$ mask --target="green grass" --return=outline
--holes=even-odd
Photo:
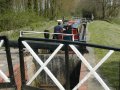
[[[106,21],[95,21],[92,23],[90,23],[88,29],[90,33],[90,41],[88,42],[101,45],[116,47],[119,47],[120,49],[120,26],[119,24],[104,22]],[[110,86],[114,88],[115,90],[119,90],[119,79],[120,71],[119,73],[120,69],[119,71],[120,67],[119,69],[120,65],[120,52],[116,52],[99,68],[99,71],[102,77],[108,84],[108,86]],[[95,62],[97,62],[109,51],[107,50],[99,49],[95,49],[95,53],[97,61]]]
[[[43,30],[48,29],[52,26],[56,26],[54,25],[58,23],[54,21],[51,21],[47,18],[41,17],[43,16],[36,15],[36,13],[34,12],[28,12],[30,11],[22,12],[16,12],[18,13],[9,11],[7,12],[6,12],[2,14],[0,14],[0,35],[3,35],[8,36],[9,39],[16,39],[14,40],[18,39],[19,35],[20,30],[21,31],[25,31],[27,30],[32,31],[30,30],[34,31],[32,30],[39,31],[45,31]],[[31,37],[35,37],[42,36],[44,35],[34,35]],[[54,31],[50,29],[50,33],[52,31]]]
[[[118,18],[110,18],[109,21],[113,23],[115,23],[119,25],[120,25],[120,17]]]
[[[21,28],[14,30],[4,31],[0,32],[1,37],[3,35],[7,36],[10,40],[17,40],[19,37],[20,31],[38,31],[42,32],[46,29],[50,31],[51,32],[53,32],[53,27],[58,23],[54,21],[42,20],[40,21],[35,23],[31,23],[31,24],[23,28]],[[39,37],[43,37],[43,34],[33,34],[29,35],[23,35],[26,37],[35,37],[35,38]]]

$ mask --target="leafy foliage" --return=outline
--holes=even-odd
[[[0,15],[0,31],[7,30],[7,31],[12,29],[16,29],[24,27],[30,25],[30,24],[41,20],[41,17],[40,17],[33,12],[16,12],[18,13],[12,12],[7,12],[5,13]]]
[[[10,2],[12,1],[8,0],[0,0],[0,13],[3,13],[7,11],[8,10],[10,10]]]
[[[90,12],[96,17],[94,18],[101,19],[106,19],[107,18],[108,19],[110,17],[116,17],[119,13],[117,12],[120,12],[120,0],[80,0],[78,7],[82,10],[81,11],[83,10],[89,12]]]

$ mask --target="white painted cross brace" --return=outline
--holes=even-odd
[[[32,84],[31,83],[40,73],[47,65],[57,53],[57,52],[62,48],[63,44],[60,44],[57,48],[51,55],[40,68],[34,75],[31,79],[27,84],[28,85]]]
[[[6,82],[10,82],[9,78],[0,70],[0,75],[4,80]],[[4,40],[1,40],[0,42],[0,46],[1,48],[4,42]]]
[[[44,64],[42,61],[38,56],[27,43],[28,42],[22,41],[23,44],[31,54],[38,63],[40,64],[41,68],[39,69],[40,70],[35,73],[37,74],[33,76],[36,76],[34,77],[29,81],[31,82],[26,83],[29,85],[31,83],[32,79],[34,79],[36,77],[38,73],[42,71],[43,68],[48,75],[58,87],[60,90],[66,90],[64,88],[60,83],[51,72],[46,66],[56,53],[62,48],[63,44],[60,44],[58,47],[53,53],[47,60]]]
[[[112,50],[110,50],[103,58],[94,68],[95,71],[108,59],[114,51]],[[81,80],[80,81],[73,89],[74,90],[76,90],[88,79],[92,73],[93,72],[90,72]]]
[[[6,82],[10,82],[9,78],[0,70],[0,75],[4,80]]]
[[[106,90],[111,90],[109,88],[101,78],[95,71],[103,62],[99,63],[95,68],[92,68],[92,67],[82,55],[77,49],[75,46],[71,45],[70,46],[72,49],[81,60],[86,66],[90,71],[90,73],[92,73],[99,82],[104,88]],[[75,90],[77,89],[72,89]],[[87,78],[86,76],[85,78]]]

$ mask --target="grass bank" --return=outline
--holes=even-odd
[[[5,31],[0,32],[1,37],[2,36],[5,35],[6,36],[11,40],[17,40],[18,39],[20,35],[20,31],[38,31],[42,32],[47,29],[48,30],[51,32],[53,32],[53,28],[51,28],[57,24],[55,21],[38,21],[40,22],[30,24],[30,25],[25,27],[13,30]],[[29,35],[25,35],[25,36],[30,37],[37,37],[35,38],[39,37],[43,37],[43,35],[37,34],[33,34]]]
[[[45,18],[41,16],[36,15],[36,13],[34,12],[21,12],[15,13],[17,12],[10,12],[10,11],[3,14],[0,14],[0,35],[3,35],[8,36],[9,39],[18,39],[19,35],[20,30],[21,31],[25,31],[27,30],[32,31],[30,30],[34,31],[32,30],[39,31],[44,31],[45,29],[49,29],[50,27],[56,25],[54,24],[58,24],[54,21],[52,21],[47,18]],[[33,37],[36,37],[36,34],[35,36]],[[37,35],[37,36],[41,36],[39,35]]]
[[[115,24],[116,24],[120,25],[120,17],[116,18],[110,18],[109,21]]]
[[[88,29],[90,33],[90,41],[88,42],[101,45],[103,45],[115,47],[119,47],[120,49],[120,25],[115,23],[109,23],[105,21],[95,21],[92,23],[90,23]],[[120,76],[119,78],[120,74],[120,52],[115,52],[103,65],[99,68],[99,72],[102,77],[108,84],[108,86],[110,86],[114,88],[115,90],[119,90],[119,86],[120,82],[119,83]],[[97,62],[106,54],[108,50],[99,49],[95,49],[96,61],[97,59],[96,63]]]

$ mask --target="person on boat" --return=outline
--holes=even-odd
[[[61,22],[58,22],[58,25],[54,27],[54,33],[56,33],[56,34],[53,35],[53,39],[59,39],[62,36],[59,34],[63,32],[63,27],[62,27]],[[57,34],[57,33],[59,33]]]

